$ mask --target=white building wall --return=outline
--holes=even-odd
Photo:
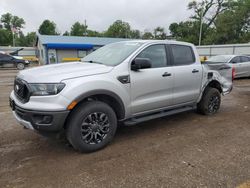
[[[224,45],[219,45],[201,46],[197,46],[197,49],[200,56],[205,56],[209,57],[217,55],[249,55],[250,57],[250,43],[246,43],[248,44],[242,44]]]

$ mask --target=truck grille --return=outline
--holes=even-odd
[[[16,78],[14,82],[14,91],[16,96],[21,102],[25,103],[29,101],[30,95],[29,89],[26,83],[24,83],[26,82],[18,78]]]

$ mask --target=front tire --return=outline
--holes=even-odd
[[[17,66],[16,66],[18,70],[23,70],[25,67],[24,63],[18,63]]]
[[[220,108],[221,100],[221,95],[218,89],[209,87],[207,88],[206,88],[202,97],[201,101],[197,104],[197,108],[198,112],[204,115],[212,115],[218,112],[219,108]]]
[[[110,106],[105,103],[97,101],[91,101],[80,104],[82,105],[76,107],[70,116],[67,124],[67,128],[66,132],[68,141],[70,142],[75,149],[81,152],[93,152],[103,148],[109,144],[112,140],[116,132],[117,126],[117,121],[116,114]]]

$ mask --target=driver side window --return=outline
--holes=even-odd
[[[137,57],[138,58],[147,58],[151,61],[152,65],[151,69],[152,68],[156,68],[165,67],[167,66],[167,59],[165,45],[152,45],[143,50]]]

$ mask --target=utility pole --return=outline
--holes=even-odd
[[[87,33],[87,20],[85,18],[84,23],[84,28],[85,30],[83,35],[85,36],[89,35]]]
[[[202,6],[201,15],[200,22],[200,26],[199,39],[199,46],[201,46],[202,38],[203,22],[203,8]]]
[[[13,39],[13,47],[15,47],[15,33],[12,33]]]
[[[13,25],[11,25],[12,38],[13,42],[13,47],[15,47],[15,29]]]

